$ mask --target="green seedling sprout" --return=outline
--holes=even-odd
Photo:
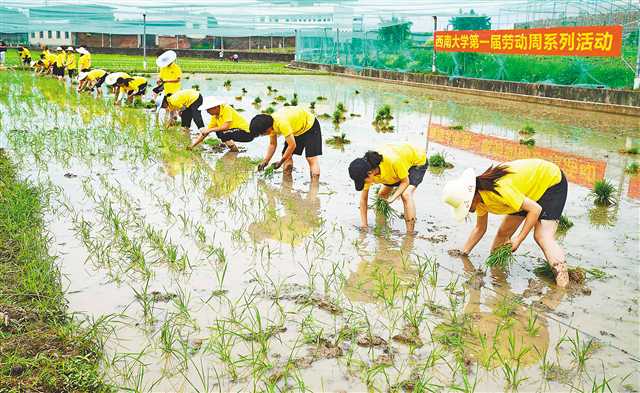
[[[454,130],[461,131],[465,129],[466,128],[462,125],[453,125],[448,127],[449,129]]]
[[[634,175],[640,173],[640,164],[637,162],[631,162],[625,169],[625,173]]]
[[[525,125],[519,132],[519,134],[524,135],[534,135],[536,132],[534,128],[530,125]]]
[[[525,146],[531,147],[535,146],[536,143],[535,139],[531,138],[526,138],[528,139],[522,139],[518,142],[522,145],[526,145]]]
[[[606,179],[596,181],[590,194],[593,199],[596,206],[610,206],[616,203],[615,195],[614,195],[617,191],[616,187],[610,182]]]
[[[223,84],[223,88],[224,87],[228,89],[230,88],[232,84],[231,80],[225,80]]]
[[[495,267],[505,269],[509,267],[515,260],[511,248],[512,248],[511,244],[506,244],[495,249],[486,260],[485,264],[490,267]]]
[[[386,221],[390,221],[401,217],[400,213],[395,210],[389,203],[387,200],[382,198],[376,193],[374,203],[369,207],[374,209],[375,212],[383,217]]]
[[[561,233],[565,233],[571,228],[575,225],[574,224],[567,216],[563,214],[559,219],[557,231]]]

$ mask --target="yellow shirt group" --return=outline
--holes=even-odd
[[[539,200],[548,188],[559,183],[562,177],[560,168],[556,164],[540,159],[524,159],[508,162],[504,164],[510,173],[497,180],[496,185],[496,189],[500,195],[489,191],[479,191],[482,201],[476,208],[476,212],[478,216],[482,216],[488,213],[505,215],[515,213],[520,211],[525,197],[535,201]]]
[[[31,53],[29,49],[25,48],[23,48],[23,50],[19,52],[19,57],[24,60],[26,58],[31,56]]]
[[[49,67],[55,63],[57,59],[57,56],[49,52],[51,51],[48,50],[43,51],[44,56],[45,55],[43,63],[44,63],[45,67]]]
[[[147,82],[146,78],[138,76],[134,76],[130,82],[120,87],[120,91],[129,93],[130,92],[136,92],[139,88],[142,85],[147,83]]]
[[[197,90],[193,89],[184,89],[186,90],[181,90],[173,94],[167,98],[168,105],[168,109],[173,110],[182,110],[190,106],[199,98],[200,94]]]
[[[220,112],[218,116],[212,116],[209,124],[209,128],[216,128],[227,122],[231,122],[229,129],[240,129],[246,132],[249,132],[249,125],[245,118],[237,112],[234,108],[227,104],[221,104],[220,107]]]
[[[174,80],[181,78],[182,72],[179,66],[174,62],[168,66],[160,68],[159,79],[163,81]],[[164,86],[164,94],[174,94],[179,90],[181,86],[181,82],[171,82],[169,83],[165,82],[163,86]]]
[[[108,73],[104,70],[100,69],[96,69],[88,72],[87,77],[88,80],[91,81],[95,81],[101,78],[107,74]]]
[[[66,59],[66,64],[67,69],[72,70],[76,69],[76,57],[74,53],[71,52],[67,54]]]
[[[84,54],[82,55],[81,55],[78,62],[78,66],[80,70],[87,70],[91,68],[92,61],[91,60],[91,55],[89,54]]]
[[[395,184],[408,177],[410,168],[416,166],[421,166],[426,163],[427,157],[425,150],[414,146],[408,143],[401,143],[397,144],[387,144],[375,150],[382,156],[382,160],[379,166],[380,170],[380,174],[375,176],[372,183],[379,184],[391,185]],[[365,183],[365,189],[369,188],[371,183]]]
[[[315,120],[315,116],[311,113],[304,109],[296,106],[288,106],[278,110],[271,115],[273,119],[273,134],[280,135],[286,137],[290,135],[299,136],[303,134],[313,127]]]
[[[56,66],[60,68],[64,67],[66,62],[66,54],[63,50],[62,52],[60,52],[55,55],[56,60],[55,61]]]

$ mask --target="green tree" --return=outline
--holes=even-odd
[[[472,8],[466,15],[460,8],[459,15],[452,17],[448,23],[452,25],[454,30],[487,30],[491,29],[491,18],[484,15],[477,15]]]
[[[394,17],[389,21],[382,23],[378,30],[378,40],[388,47],[396,47],[405,44],[410,39],[412,22],[408,21],[401,21],[396,17]]]

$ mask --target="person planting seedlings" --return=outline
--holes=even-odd
[[[79,81],[81,82],[81,86],[79,86],[79,91],[96,91],[98,97],[102,96],[102,92],[101,87],[105,81],[108,75],[107,71],[100,69],[95,69],[88,72],[82,73],[79,76]]]
[[[31,64],[32,60],[31,53],[29,49],[25,47],[21,46],[18,49],[19,56],[23,64],[27,66]]]
[[[53,64],[53,75],[57,77],[61,81],[64,77],[65,71],[66,57],[66,53],[62,47],[57,47],[56,50],[55,61]]]
[[[461,177],[447,183],[443,189],[442,198],[443,202],[451,206],[454,217],[459,221],[464,220],[471,211],[477,214],[476,225],[463,247],[459,252],[463,255],[468,255],[485,234],[488,222],[488,213],[505,216],[491,246],[492,252],[510,241],[512,253],[516,251],[530,232],[534,229],[534,238],[556,273],[556,282],[559,287],[566,287],[569,279],[563,250],[554,238],[567,197],[568,187],[565,175],[556,164],[540,159],[523,159],[504,163],[490,167],[478,177],[472,168],[467,169]],[[525,222],[517,236],[511,238],[523,222]]]
[[[157,83],[157,87],[153,89],[154,94],[159,94],[162,92],[166,95],[177,93],[181,88],[182,70],[176,62],[177,58],[176,52],[170,50],[164,52],[157,58],[156,63],[160,70],[159,73],[159,78]]]
[[[368,227],[368,197],[370,186],[374,183],[383,185],[378,194],[379,198],[391,204],[400,197],[404,203],[404,217],[408,234],[414,232],[416,217],[416,210],[413,196],[416,188],[421,184],[428,166],[426,151],[407,143],[384,145],[374,151],[368,151],[363,157],[353,160],[349,166],[349,175],[354,182],[356,191],[361,191],[360,205],[361,224],[364,229]]]
[[[197,90],[193,89],[178,90],[175,94],[161,94],[157,97],[156,102],[158,110],[162,108],[168,111],[170,118],[174,118],[177,113],[181,119],[181,126],[187,131],[190,129],[192,120],[200,130],[205,126],[199,108],[203,103],[203,97]]]
[[[264,170],[272,159],[277,147],[277,138],[282,135],[285,139],[285,143],[280,161],[273,164],[274,170],[283,166],[285,173],[293,170],[293,154],[302,155],[304,150],[309,167],[312,180],[320,176],[319,158],[322,154],[322,138],[320,124],[313,114],[300,107],[290,106],[279,109],[271,114],[258,114],[251,120],[250,127],[251,133],[257,135],[269,135],[270,141],[265,157],[258,167],[259,172]]]
[[[67,70],[67,73],[70,79],[72,79],[76,76],[77,72],[77,67],[75,51],[73,47],[69,46],[67,49],[67,53],[66,57],[65,66]]]
[[[198,109],[201,111],[205,110],[212,116],[208,127],[200,130],[200,134],[189,148],[193,148],[205,140],[210,133],[215,132],[218,138],[232,151],[237,152],[238,149],[234,142],[250,142],[259,135],[250,131],[249,125],[245,118],[232,107],[219,98],[213,97],[206,97],[201,105]]]
[[[77,51],[80,55],[79,59],[78,60],[78,68],[80,72],[88,72],[91,70],[92,62],[91,55],[89,51],[85,48],[81,46],[82,47],[79,47]]]
[[[118,82],[119,81],[126,78],[131,78],[127,73],[121,72],[115,72],[108,75],[105,79],[105,84],[110,88],[111,92],[117,98],[113,101],[115,105],[119,105],[119,101],[121,101],[121,97],[118,94],[119,89]]]

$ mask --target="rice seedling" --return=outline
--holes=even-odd
[[[225,80],[223,84],[223,87],[227,88],[227,89],[231,88],[232,83],[231,80]]]
[[[446,161],[446,157],[444,153],[435,153],[429,157],[429,161],[428,162],[430,167],[437,168],[453,168],[452,164]]]
[[[361,93],[360,92],[359,90],[355,90],[354,93],[355,94],[357,95]]]
[[[200,86],[197,84],[192,84],[191,88],[194,89],[198,91],[200,90]]]
[[[346,119],[343,112],[337,109],[333,112],[332,119],[332,121],[334,125],[338,125]]]
[[[486,259],[485,264],[490,267],[495,267],[499,268],[504,269],[508,268],[515,260],[511,248],[511,244],[506,244],[493,250],[489,257]]]
[[[461,131],[465,129],[466,128],[462,125],[454,125],[447,127],[452,130],[456,130]]]
[[[241,90],[242,94],[245,95],[249,92],[248,91],[247,89],[243,87]]]
[[[332,116],[331,115],[327,113],[322,113],[324,114],[317,115],[316,117],[321,120],[327,120],[332,118]]]
[[[376,193],[375,197],[374,202],[370,207],[371,208],[387,222],[401,217],[400,213],[393,208],[386,199],[382,198]]]
[[[262,113],[265,114],[273,114],[275,112],[275,108],[271,106],[269,106],[263,110]]]
[[[311,111],[315,110],[316,106],[316,102],[315,101],[311,101],[309,104],[309,108]]]
[[[565,233],[571,228],[575,225],[574,224],[566,215],[562,214],[558,222],[558,224],[557,231],[561,233]]]
[[[317,96],[316,99],[316,101],[326,101],[327,99],[327,97],[321,96]]]
[[[530,307],[528,317],[526,329],[527,333],[532,337],[537,336],[540,330],[540,326],[537,325],[538,318],[538,314],[534,312],[534,311],[533,307]]]
[[[626,168],[625,169],[625,173],[634,175],[640,173],[640,163],[636,162],[631,162],[633,163],[628,164]]]
[[[594,184],[592,191],[590,195],[593,199],[595,206],[609,206],[614,204],[617,202],[614,195],[617,191],[616,187],[610,182],[605,178],[601,180],[597,180]]]
[[[340,146],[351,143],[351,141],[347,138],[346,133],[342,133],[339,135],[335,135],[325,141],[327,142],[325,143],[336,146]]]
[[[261,105],[262,101],[262,99],[258,96],[256,97],[255,97],[253,101],[252,100],[252,104],[255,106],[257,106]]]
[[[621,153],[626,154],[632,155],[636,155],[640,154],[640,147],[636,146],[628,148],[627,148],[620,150]]]
[[[575,338],[569,337],[566,336],[562,338],[560,344],[564,341],[568,341],[571,345],[571,354],[573,357],[573,359],[579,370],[584,370],[587,360],[590,358],[595,347],[594,342],[591,337],[588,342],[581,340],[580,336],[577,330],[575,332]]]
[[[297,106],[299,102],[297,93],[293,93],[293,96],[291,100],[290,101],[290,106]]]
[[[526,139],[522,139],[518,142],[522,145],[524,145],[530,147],[534,147],[536,143],[535,139],[533,138],[528,138]]]
[[[392,131],[395,127],[389,123],[394,118],[391,113],[391,107],[385,104],[377,110],[376,115],[372,124],[378,131]]]
[[[344,113],[345,112],[349,112],[344,104],[344,103],[340,102],[336,104],[336,110],[340,111]]]
[[[519,134],[524,135],[532,135],[536,133],[535,128],[530,125],[525,125],[519,132]]]
[[[285,96],[279,95],[274,98],[274,100],[279,102],[283,102],[287,100]]]

